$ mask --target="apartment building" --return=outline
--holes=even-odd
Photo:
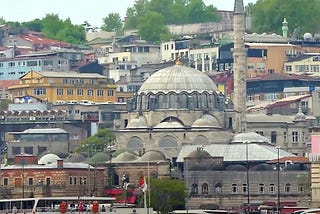
[[[9,98],[13,100],[17,97],[25,96],[29,95],[48,102],[65,102],[70,101],[92,103],[115,102],[117,101],[117,97],[116,86],[112,80],[100,74],[94,74],[70,72],[43,72],[31,71],[21,77],[19,85],[15,85],[8,88],[9,94]]]

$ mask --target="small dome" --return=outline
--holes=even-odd
[[[147,122],[144,116],[138,116],[130,120],[127,126],[127,128],[147,128],[148,126],[147,127]]]
[[[196,150],[191,152],[187,157],[190,158],[198,158],[196,159],[207,158],[212,157],[209,153],[201,148],[202,149],[198,149]]]
[[[312,39],[312,34],[307,32],[307,34],[306,32],[303,36],[304,40],[308,40]]]
[[[138,157],[138,156],[132,153],[126,151],[126,152],[119,154],[117,157],[113,158],[113,161],[120,161],[118,162],[125,161],[133,161],[137,159]]]
[[[164,154],[162,152],[154,150],[150,150],[146,152],[140,159],[140,161],[162,161],[166,160],[166,158]]]
[[[58,155],[52,154],[47,154],[43,156],[39,159],[38,164],[43,165],[51,164],[52,163],[56,163],[58,159],[59,160],[61,159]]]
[[[176,65],[169,67],[165,68],[156,72],[147,79],[143,84],[138,92],[138,95],[142,93],[147,94],[151,92],[155,94],[159,92],[166,94],[172,91],[176,93],[186,92],[190,93],[195,91],[199,93],[203,93],[205,91],[212,93],[218,90],[216,84],[204,73],[200,71],[193,68],[181,65]]]
[[[232,143],[246,143],[244,142],[253,143],[263,143],[270,144],[270,140],[265,137],[254,132],[248,132],[246,133],[241,133],[234,136],[231,142]]]
[[[85,159],[86,158],[82,155],[78,153],[73,153],[71,154],[67,157],[65,161],[67,162],[74,163],[79,163],[84,161]]]
[[[90,158],[88,162],[91,163],[104,163],[110,161],[110,154],[108,154],[103,152],[99,152],[97,153],[93,156]]]
[[[162,122],[155,126],[154,128],[170,128],[168,129],[173,128],[184,128],[183,124],[179,123],[181,122],[175,121],[166,121]]]
[[[195,121],[192,125],[192,127],[216,127],[221,128],[221,125],[220,125],[218,120],[214,117],[212,115],[206,114],[204,115],[200,118]]]
[[[303,113],[301,108],[299,108],[299,110],[297,114],[295,115],[294,120],[295,121],[306,121],[306,117],[304,113]]]
[[[253,167],[252,166],[252,170],[258,171],[262,171],[273,170],[273,167],[268,164],[262,163],[264,164],[259,164]]]
[[[245,171],[247,168],[244,166],[240,164],[233,164],[235,165],[230,165],[226,167],[226,171]]]

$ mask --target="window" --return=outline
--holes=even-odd
[[[265,188],[264,184],[259,184],[259,193],[262,194],[264,193],[265,189]]]
[[[298,192],[301,192],[299,193],[304,192],[304,186],[300,185],[298,187]]]
[[[291,65],[287,65],[286,67],[285,65],[285,71],[287,72],[291,72],[292,70],[292,66]]]
[[[215,186],[215,192],[219,194],[220,193],[222,193],[222,184],[221,183],[217,183]]]
[[[68,96],[72,96],[73,94],[73,89],[67,89],[67,94]]]
[[[38,65],[37,61],[27,61],[27,66],[37,66]]]
[[[238,189],[237,184],[232,184],[232,193],[237,193],[238,191]]]
[[[275,184],[270,184],[269,187],[269,191],[270,193],[274,193],[275,191]]]
[[[15,62],[9,62],[8,65],[8,67],[14,67],[15,66]]]
[[[202,186],[202,194],[208,194],[208,184],[206,183],[205,182]]]
[[[46,95],[46,89],[44,88],[35,88],[34,91],[34,95]]]
[[[108,96],[114,96],[114,90],[108,90]]]
[[[292,134],[292,142],[294,143],[298,143],[299,140],[298,133],[297,131],[293,131]]]
[[[9,181],[8,178],[4,178],[3,180],[3,184],[4,186],[8,186],[9,185]]]
[[[46,66],[53,66],[53,61],[51,60],[44,60],[43,65]]]
[[[247,101],[249,102],[253,102],[254,100],[254,96],[252,94],[248,94],[247,97]]]
[[[28,178],[28,185],[31,186],[33,185],[33,178]]]
[[[48,187],[51,183],[51,178],[49,177],[47,178],[46,179],[46,184]]]
[[[73,177],[69,177],[69,184],[72,185],[73,183]]]
[[[285,192],[288,193],[290,192],[290,184],[288,182],[285,186]]]
[[[271,131],[271,143],[276,144],[277,140],[277,132],[275,131]]]
[[[255,68],[254,63],[249,63],[247,64],[248,68],[247,66],[248,70],[253,69]]]
[[[16,155],[21,154],[21,147],[12,147],[12,155]]]
[[[198,185],[196,184],[192,184],[192,186],[191,193],[194,194],[198,194]]]
[[[287,132],[284,132],[283,134],[284,138],[283,136],[284,139],[284,142],[288,141],[287,140]]]
[[[248,189],[248,188],[247,184],[243,184],[242,187],[242,191],[243,193],[247,193]]]
[[[83,96],[83,89],[77,89],[77,95],[79,96]]]
[[[62,96],[63,94],[63,89],[57,89],[57,94],[58,96]]]
[[[92,79],[90,79],[89,82],[89,84],[93,85],[94,84],[94,80]]]
[[[88,96],[93,96],[93,92],[94,93],[92,89],[89,89],[87,92]]]
[[[24,147],[24,152],[27,154],[33,154],[33,147]]]
[[[104,91],[102,89],[98,89],[100,90],[97,90],[97,96],[103,96],[104,92],[103,94]]]
[[[274,101],[279,99],[279,93],[265,93],[265,101]]]

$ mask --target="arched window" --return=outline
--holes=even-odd
[[[274,193],[275,191],[275,184],[270,184],[269,187],[269,193]]]
[[[221,183],[217,183],[215,186],[215,192],[219,194],[222,193],[222,184]]]
[[[265,188],[264,184],[259,184],[259,193],[262,194],[264,193],[265,189]]]
[[[137,150],[141,150],[143,148],[143,144],[140,138],[136,137],[131,137],[128,142],[127,147],[129,149]]]
[[[245,183],[246,184],[242,184],[242,191],[243,193],[247,193],[248,189],[248,185]]]
[[[205,182],[202,186],[202,194],[208,194],[208,184],[206,183]]]
[[[192,184],[191,194],[196,195],[194,194],[198,194],[198,185],[194,183],[195,184]]]
[[[285,186],[285,192],[288,193],[290,192],[290,186],[291,186],[288,182]]]
[[[238,188],[237,184],[232,184],[232,193],[238,193]]]

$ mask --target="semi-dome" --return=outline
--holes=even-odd
[[[218,120],[214,117],[213,116],[208,114],[204,114],[203,116],[195,121],[192,126],[193,128],[200,127],[198,128],[203,127],[212,127],[221,128],[221,125],[220,125]]]
[[[157,94],[155,93],[161,92],[167,94],[173,91],[177,93],[186,92],[190,93],[195,91],[201,93],[205,91],[210,93],[214,92],[218,90],[216,84],[204,73],[200,71],[193,68],[177,64],[171,67],[168,67],[158,71],[149,77],[143,84],[137,94],[145,93],[144,94],[152,93]]]
[[[127,126],[127,128],[146,128],[148,127],[146,119],[144,116],[136,116],[136,117],[130,120]]]

